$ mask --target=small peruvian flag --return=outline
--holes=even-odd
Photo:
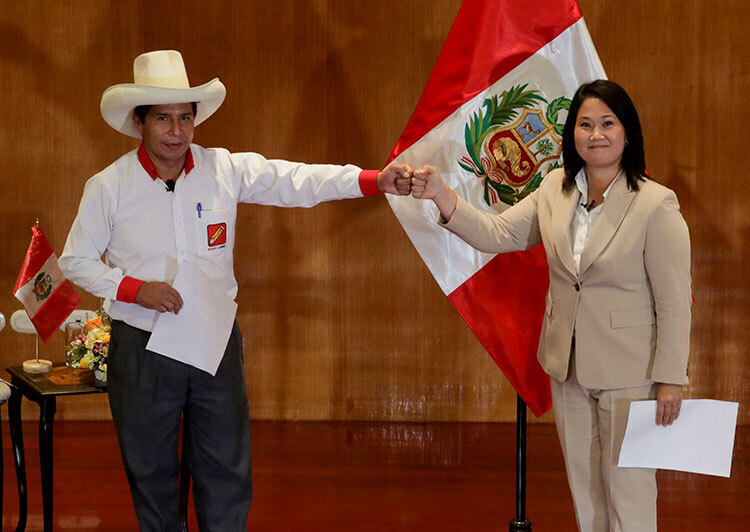
[[[42,340],[46,343],[54,332],[81,302],[81,298],[75,291],[72,284],[63,275],[58,265],[57,258],[50,244],[39,226],[32,226],[33,235],[14,290],[15,297],[23,304],[28,315]]]

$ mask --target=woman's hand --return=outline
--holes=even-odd
[[[657,383],[656,392],[657,407],[656,412],[656,425],[669,426],[678,418],[680,411],[682,399],[682,386],[673,384]]]
[[[457,196],[443,181],[438,170],[431,166],[426,165],[413,173],[411,185],[412,196],[418,199],[432,199],[438,207],[446,221],[449,221],[455,210],[458,201]]]
[[[412,195],[418,199],[434,199],[445,185],[438,170],[431,166],[426,165],[413,173],[411,187]]]

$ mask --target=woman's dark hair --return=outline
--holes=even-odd
[[[575,148],[575,127],[578,113],[583,102],[589,98],[597,98],[606,104],[614,113],[624,127],[626,142],[622,156],[621,165],[625,172],[629,189],[635,191],[639,190],[639,181],[645,180],[646,172],[642,130],[636,109],[630,97],[620,85],[608,80],[597,80],[580,86],[573,97],[563,131],[562,148],[565,176],[563,182],[563,191],[569,192],[575,189],[575,177],[586,164]]]
[[[149,111],[152,105],[141,105],[135,107],[133,111],[134,115],[138,117],[139,120],[142,124],[145,123],[145,118]],[[191,102],[192,109],[193,113],[193,117],[195,118],[197,111],[197,102]]]

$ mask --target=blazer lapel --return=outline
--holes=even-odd
[[[580,263],[580,275],[583,275],[604,249],[614,236],[635,196],[635,192],[628,189],[627,182],[623,174],[613,185],[607,198],[602,207],[602,211],[597,219],[591,234],[583,250]]]
[[[577,189],[566,195],[561,189],[556,199],[552,212],[551,228],[555,232],[552,236],[552,240],[555,251],[561,262],[573,277],[577,277],[575,263],[570,242],[567,237],[568,230],[571,222],[576,205],[580,196],[580,192]]]

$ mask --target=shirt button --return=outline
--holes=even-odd
[[[575,286],[576,291],[580,291],[580,285],[581,284],[577,283],[573,286]]]

